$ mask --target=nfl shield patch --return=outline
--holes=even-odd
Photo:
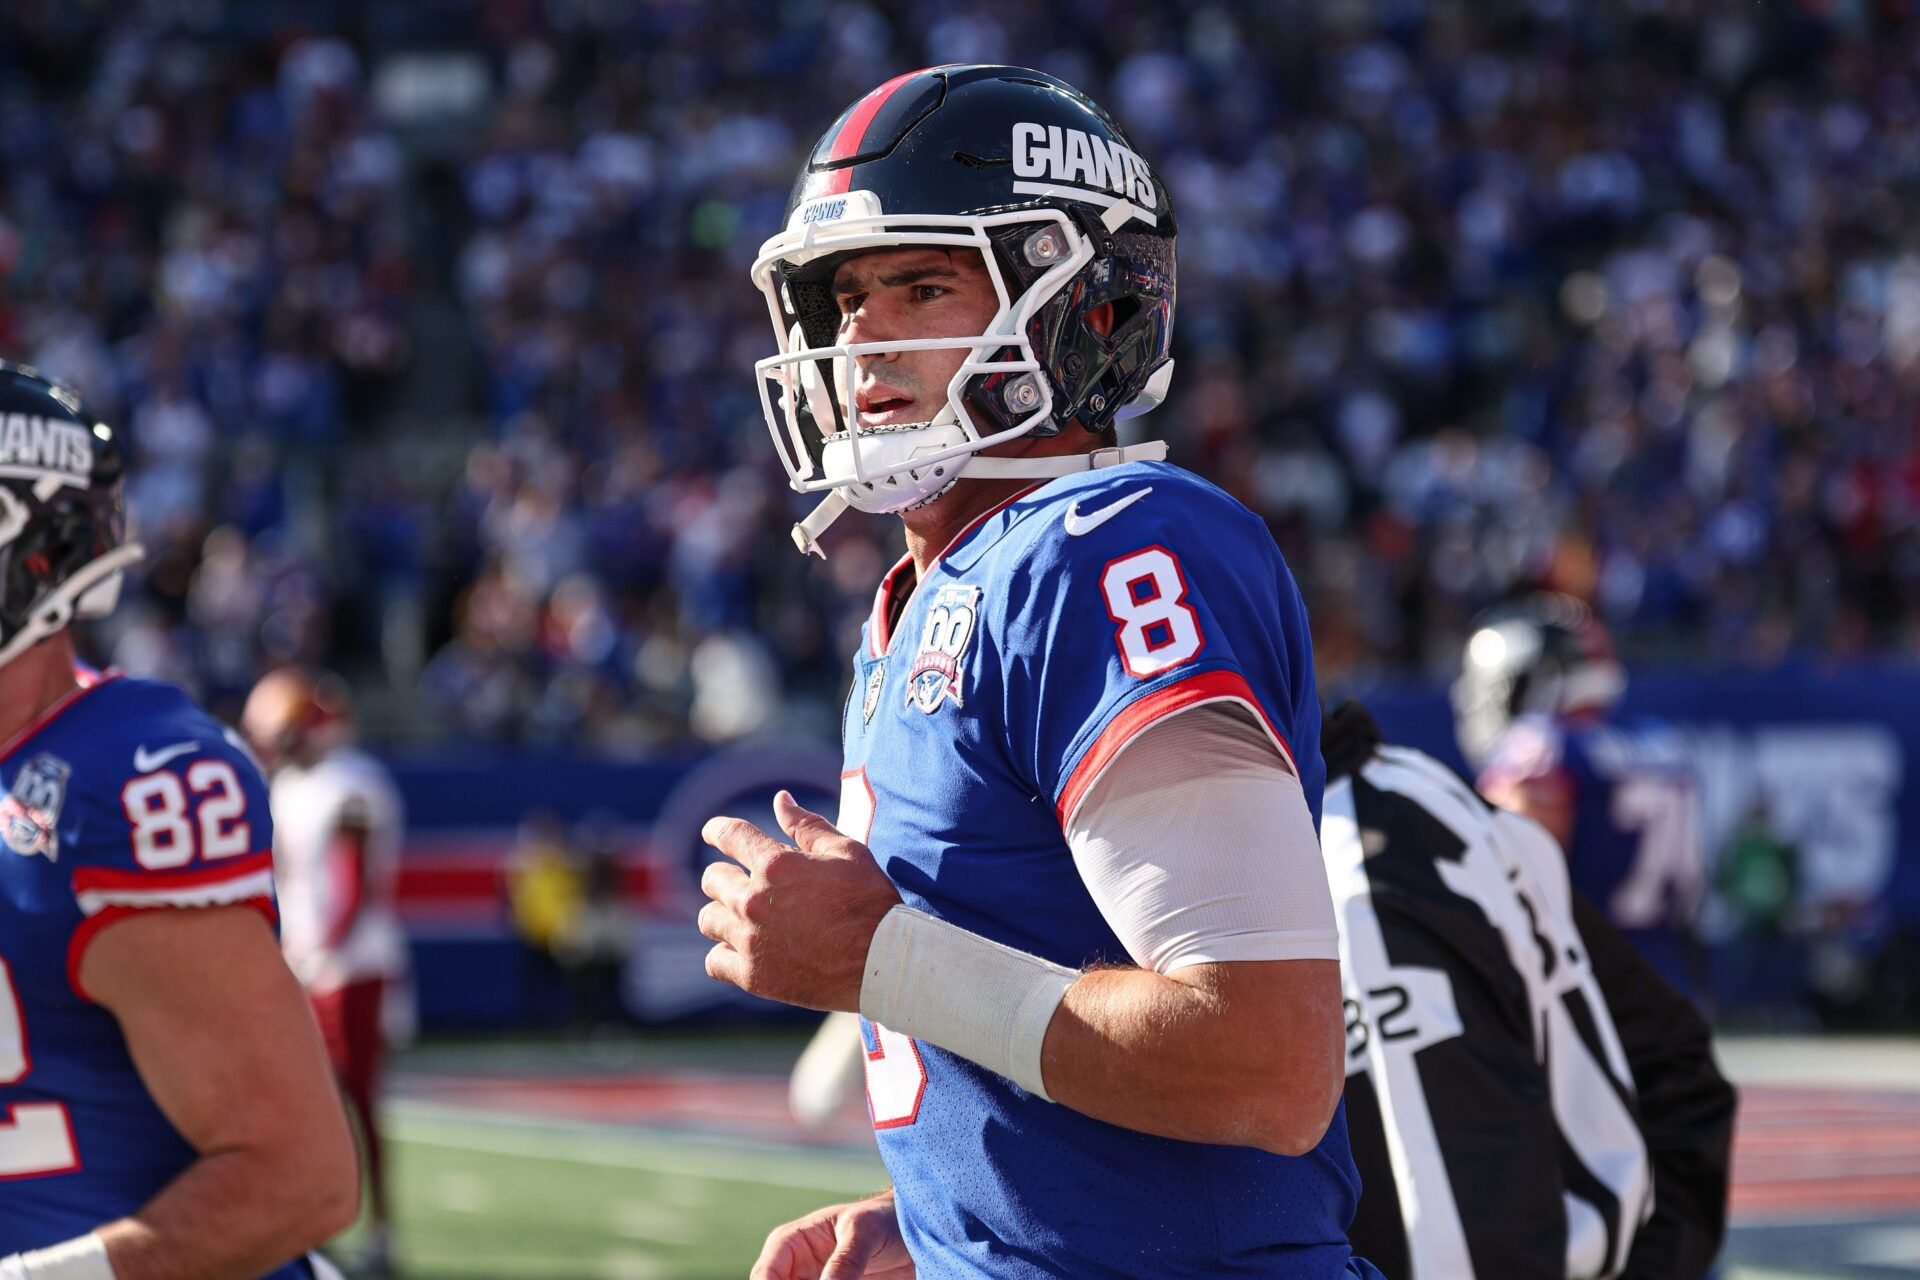
[[[964,674],[963,660],[975,630],[980,588],[966,585],[944,585],[934,597],[923,631],[920,649],[912,664],[906,684],[906,702],[929,715],[949,700],[956,706],[964,706],[962,685]]]
[[[27,857],[42,855],[55,862],[59,854],[58,823],[71,770],[69,763],[44,752],[26,763],[16,776],[10,793],[0,800],[0,838],[16,853]]]

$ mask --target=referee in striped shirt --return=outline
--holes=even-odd
[[[1386,744],[1364,708],[1350,701],[1330,715],[1322,732],[1328,775],[1321,841],[1340,925],[1348,1036],[1346,1099],[1351,1140],[1365,1189],[1350,1239],[1391,1280],[1585,1280],[1590,1277],[1687,1280],[1708,1274],[1724,1233],[1734,1093],[1713,1065],[1707,1025],[1569,885],[1563,852],[1537,824],[1489,805],[1453,772],[1424,754]]]

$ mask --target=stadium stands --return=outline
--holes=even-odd
[[[827,569],[806,569],[784,543],[793,512],[760,423],[748,366],[771,342],[743,266],[778,219],[796,149],[881,71],[955,59],[1027,60],[1110,100],[1178,194],[1183,226],[1180,378],[1160,424],[1184,459],[1269,517],[1307,590],[1325,675],[1445,668],[1473,611],[1521,586],[1546,583],[1593,598],[1632,655],[1764,665],[1784,655],[1911,655],[1920,632],[1920,443],[1910,409],[1920,372],[1920,107],[1913,26],[1866,6],[1498,3],[1183,5],[1161,0],[920,4],[909,22],[862,2],[265,4],[19,2],[0,13],[0,347],[74,382],[128,425],[139,463],[130,506],[153,555],[134,609],[103,640],[103,659],[182,679],[227,708],[259,670],[291,657],[326,658],[366,688],[372,731],[388,739],[569,743],[624,750],[832,722],[849,637],[896,536],[884,521],[845,521]]]

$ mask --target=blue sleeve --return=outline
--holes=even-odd
[[[265,781],[248,753],[211,722],[198,733],[148,734],[133,742],[121,739],[104,742],[86,772],[90,779],[72,865],[74,891],[86,916],[108,907],[183,906],[271,898],[272,822]]]
[[[1018,754],[1015,764],[1064,821],[1103,768],[1134,735],[1158,719],[1201,702],[1228,699],[1251,705],[1301,776],[1317,819],[1322,775],[1318,739],[1319,717],[1304,604],[1275,544],[1257,517],[1219,491],[1192,481],[1170,483],[1164,473],[1151,476],[1152,493],[1076,537],[1061,519],[1046,520],[1010,598],[1005,720]],[[1096,511],[1126,493],[1111,491],[1085,497],[1081,505]]]

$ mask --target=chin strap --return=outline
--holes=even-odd
[[[817,541],[818,536],[850,506],[837,491],[828,494],[808,517],[793,526],[791,536],[797,548],[803,555],[810,554],[825,558],[825,553]]]
[[[1088,453],[1038,457],[993,457],[976,455],[968,460],[960,478],[993,479],[1050,479],[1091,470],[1098,470],[1134,461],[1164,461],[1170,449],[1165,441],[1147,441],[1131,445],[1105,447]]]
[[[959,479],[1051,479],[1135,461],[1165,461],[1170,447],[1163,441],[1147,441],[1129,445],[1104,447],[1087,453],[1037,457],[991,457],[976,455],[968,459]],[[850,505],[837,491],[829,494],[807,518],[792,527],[792,539],[801,553],[826,557],[817,539]]]
[[[76,616],[101,617],[117,596],[118,582],[112,582],[113,597],[101,601],[101,610],[80,610],[79,603],[88,593],[106,585],[129,566],[145,558],[143,545],[137,542],[122,544],[83,566],[47,596],[28,617],[19,630],[0,644],[0,667],[11,661],[28,648],[66,627]]]

